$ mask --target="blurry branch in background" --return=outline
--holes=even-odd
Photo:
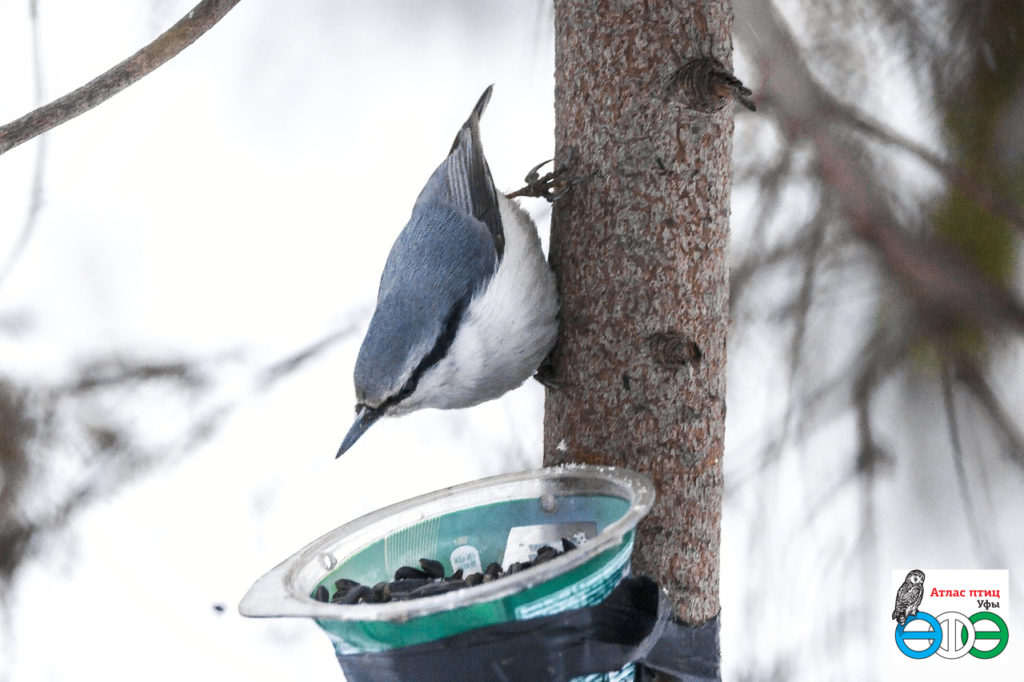
[[[936,316],[962,318],[986,326],[1008,325],[1024,332],[1024,307],[1005,286],[988,278],[954,249],[930,235],[911,234],[886,200],[888,192],[876,169],[867,164],[862,144],[836,128],[837,123],[852,129],[867,130],[891,143],[900,142],[899,136],[885,133],[880,125],[873,124],[850,107],[838,106],[835,99],[820,87],[807,66],[791,34],[768,3],[752,3],[760,14],[756,36],[737,29],[767,76],[758,91],[767,109],[777,117],[790,145],[808,141],[815,152],[821,179],[837,202],[839,212],[857,236],[874,246],[895,276],[923,309]],[[1007,218],[1017,221],[1021,218],[1020,206],[1008,207],[994,198],[990,189],[966,180],[967,174],[915,144],[905,142],[901,147],[923,158],[952,182],[967,195],[979,198],[990,206],[1006,208]]]
[[[884,499],[898,482],[898,502],[919,510],[933,502],[902,486],[943,485],[961,514],[961,527],[949,530],[948,537],[969,536],[972,560],[987,568],[1003,568],[1022,550],[986,518],[998,477],[1024,475],[1024,414],[1020,414],[1024,311],[1019,278],[1024,229],[1024,20],[1017,0],[864,0],[809,0],[793,3],[735,0],[737,45],[762,77],[752,83],[760,116],[737,123],[736,192],[754,196],[751,220],[738,226],[731,275],[732,344],[753,338],[760,349],[772,337],[782,366],[769,374],[783,379],[773,392],[763,434],[749,459],[733,447],[734,470],[727,478],[729,495],[756,497],[750,555],[775,556],[779,538],[807,540],[807,554],[839,548],[844,584],[877,579],[879,535],[891,535],[893,499]],[[851,656],[861,653],[872,614],[863,605],[839,600],[815,614],[841,633]],[[815,599],[812,585],[802,584],[791,592],[749,593],[750,608],[774,622],[795,602]],[[796,528],[778,519],[776,480],[787,490],[810,489]],[[774,665],[790,678],[823,676],[807,654],[778,652]],[[919,120],[896,131],[897,107],[921,103]],[[764,581],[787,574],[797,560],[766,561]],[[802,481],[787,479],[795,459]],[[830,437],[824,453],[815,437]]]
[[[906,39],[911,60],[933,64],[923,71],[939,82],[931,84],[940,108],[947,107],[948,151],[942,155],[900,135],[823,88],[810,66],[821,68],[828,51],[806,54],[771,3],[738,0],[737,38],[762,72],[763,81],[756,89],[765,114],[774,117],[784,145],[774,162],[740,168],[737,181],[755,181],[760,201],[752,232],[754,245],[733,269],[732,295],[735,302],[749,294],[751,282],[772,268],[799,272],[793,296],[777,313],[792,327],[789,374],[792,383],[802,361],[808,314],[823,287],[815,280],[821,272],[853,264],[856,241],[872,247],[882,266],[878,280],[887,309],[879,309],[876,332],[862,341],[857,363],[835,381],[821,383],[832,393],[846,393],[858,416],[861,459],[856,471],[873,470],[866,458],[877,452],[870,423],[872,395],[895,371],[928,351],[944,371],[952,370],[988,416],[1011,458],[1022,463],[1020,431],[984,376],[991,344],[985,340],[1001,331],[1024,333],[1024,307],[1011,286],[1024,224],[1020,187],[980,170],[999,166],[1000,159],[988,159],[989,146],[1000,147],[997,139],[974,139],[1001,128],[996,121],[956,122],[968,92],[986,79],[1006,82],[1006,92],[984,91],[989,97],[1012,98],[1020,86],[1020,60],[994,60],[991,53],[999,44],[1000,12],[1013,4],[993,2],[975,19],[971,5],[950,0],[951,14],[986,56],[980,75],[970,64],[982,59],[968,50],[953,60],[939,41]],[[914,204],[914,197],[900,194],[900,178],[873,161],[868,139],[895,147],[927,165],[946,181],[953,214]],[[768,224],[777,217],[781,194],[795,183],[809,183],[818,206],[811,218],[771,243],[764,237]],[[783,429],[791,428],[790,416],[820,414],[821,393],[792,393]],[[898,12],[905,35],[919,35],[925,30],[915,14]],[[1000,112],[1010,108],[998,102],[978,102],[977,106]],[[884,16],[893,12],[892,2],[872,5]],[[777,451],[785,437],[771,438],[767,451]],[[816,28],[822,32],[841,30],[836,25]],[[829,16],[831,4],[814,9]],[[898,292],[887,286],[886,277],[899,285]],[[947,65],[958,61],[967,65],[955,70]],[[1011,163],[1010,178],[1020,173]]]
[[[182,356],[151,358],[112,355],[88,360],[75,367],[61,384],[22,383],[0,373],[0,611],[5,605],[6,597],[26,560],[43,550],[53,535],[64,530],[75,514],[93,502],[109,497],[146,473],[188,455],[216,434],[227,418],[246,401],[265,392],[356,331],[356,322],[348,322],[319,340],[265,366],[242,371],[249,375],[241,395],[223,395],[224,374],[237,352],[206,359]],[[352,319],[363,317],[354,311]]]
[[[273,363],[261,371],[256,378],[256,385],[261,390],[269,389],[281,379],[291,374],[318,356],[338,342],[356,333],[362,325],[353,320],[361,320],[366,317],[369,311],[359,311],[352,314],[353,323],[348,324],[278,361]]]
[[[956,407],[956,397],[953,390],[951,374],[947,366],[942,366],[941,371],[941,381],[944,407],[952,453],[952,459],[956,477],[958,491],[964,508],[965,522],[970,529],[970,538],[974,545],[974,550],[984,566],[1003,566],[1008,564],[991,545],[985,525],[979,522],[979,516],[969,492],[963,447]]]
[[[355,322],[345,322],[336,331],[264,367],[251,369],[241,395],[226,395],[224,376],[232,354],[206,359],[181,355],[154,359],[113,354],[91,358],[70,369],[67,380],[57,383],[15,377],[0,369],[0,617],[9,617],[8,599],[19,571],[29,559],[42,553],[82,509],[119,491],[142,475],[191,453],[218,432],[225,421],[247,398],[264,393],[355,332]],[[203,0],[175,25],[136,54],[80,88],[0,128],[0,154],[92,108],[168,61],[217,23],[240,0]],[[1,284],[31,237],[43,199],[45,137],[39,140],[31,199],[24,225],[0,272]],[[37,106],[44,101],[37,0],[29,0]],[[0,315],[0,332],[19,337],[30,325],[30,313]],[[366,314],[354,310],[348,319],[362,319]]]
[[[831,106],[835,122],[845,125],[887,144],[895,146],[913,155],[943,175],[947,182],[984,209],[1002,217],[1016,229],[1024,232],[1024,207],[998,194],[992,187],[979,182],[976,178],[955,163],[945,159],[934,152],[888,128],[887,126],[850,106],[832,99]],[[831,94],[822,91],[823,95],[831,99]]]
[[[962,384],[987,416],[1003,445],[1002,449],[1019,466],[1024,468],[1024,434],[1019,423],[1015,422],[1013,417],[1005,408],[988,380],[979,368],[965,363],[955,369],[957,383]]]
[[[26,557],[39,550],[47,536],[64,528],[75,512],[95,500],[111,494],[138,475],[207,439],[230,410],[230,406],[216,406],[202,413],[194,408],[194,402],[211,389],[212,377],[208,363],[189,358],[161,361],[109,357],[81,364],[70,381],[63,385],[22,384],[0,374],[0,606],[6,606],[6,594]],[[217,23],[239,0],[204,0],[171,28],[139,52],[73,92],[44,106],[38,0],[29,0],[36,110],[0,128],[0,154],[98,105],[169,60]],[[5,280],[31,237],[43,200],[46,148],[44,136],[38,144],[29,207],[22,230],[0,269],[0,285]],[[166,418],[174,398],[184,398],[179,429],[160,443],[149,442],[140,395],[160,391],[160,420]],[[0,330],[16,334],[25,326],[16,316],[0,320]]]
[[[812,153],[811,174],[820,209],[801,229],[791,230],[775,243],[751,250],[751,257],[741,260],[734,270],[732,293],[736,300],[746,293],[753,277],[769,268],[788,265],[804,272],[791,304],[780,312],[792,323],[791,376],[799,362],[817,273],[852,245],[851,235],[873,248],[886,272],[901,288],[907,313],[894,315],[891,310],[880,321],[889,340],[901,339],[890,351],[905,359],[916,344],[925,344],[947,363],[976,366],[983,344],[977,336],[1002,330],[1024,333],[1024,307],[1009,285],[1005,272],[994,270],[955,239],[948,239],[929,220],[931,216],[915,217],[899,203],[913,200],[898,195],[899,182],[874,164],[862,134],[905,151],[941,174],[951,190],[1018,231],[1024,229],[1024,211],[995,182],[986,182],[964,164],[943,159],[957,157],[958,149],[941,156],[891,131],[882,124],[844,104],[820,86],[790,31],[770,3],[738,0],[737,36],[760,69],[764,80],[756,89],[767,114],[775,117],[785,148],[776,162],[755,176],[762,202],[752,237],[760,242],[765,225],[774,219],[781,193],[794,179],[794,150]],[[881,382],[863,380],[879,368],[862,364],[851,385],[874,386]],[[851,394],[864,410],[871,391],[855,390]],[[869,351],[876,338],[863,344],[861,356],[887,360]],[[980,229],[966,219],[957,227],[968,235]],[[1000,245],[1012,261],[1016,251],[1014,242]]]
[[[0,127],[0,154],[89,110],[145,76],[178,54],[206,32],[237,4],[240,0],[202,0],[179,21],[149,44],[130,57],[96,78],[68,94],[17,119]]]
[[[71,379],[63,385],[18,384],[13,379],[0,377],[0,598],[8,590],[25,558],[39,550],[48,535],[64,528],[72,515],[91,502],[109,495],[186,445],[195,445],[197,432],[192,423],[193,404],[209,387],[212,373],[200,363],[182,359],[154,361],[114,357],[88,362],[76,369]],[[184,437],[153,438],[148,432],[144,411],[150,398],[158,400],[160,427],[178,416]]]
[[[0,287],[5,281],[27,244],[34,229],[43,201],[43,189],[45,173],[46,147],[46,135],[39,138],[36,150],[35,164],[27,214],[21,230],[6,259],[0,267]],[[30,0],[29,7],[32,36],[31,41],[34,94],[34,103],[36,107],[42,106],[45,96],[45,89],[42,68],[38,11],[38,0]]]

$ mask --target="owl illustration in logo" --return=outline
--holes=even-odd
[[[903,583],[898,590],[896,597],[894,610],[891,619],[898,620],[900,626],[904,626],[907,618],[911,616],[916,616],[923,597],[925,574],[920,570],[915,569],[908,573]]]

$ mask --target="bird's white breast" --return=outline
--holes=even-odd
[[[425,373],[409,401],[419,407],[455,408],[471,406],[497,397],[518,386],[531,377],[556,341],[558,304],[554,275],[544,257],[536,227],[526,212],[499,192],[498,201],[505,238],[504,254],[495,273],[483,290],[471,300],[458,331],[446,356]]]

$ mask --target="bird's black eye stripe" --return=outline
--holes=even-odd
[[[432,348],[416,367],[403,387],[394,395],[390,397],[381,404],[380,409],[385,409],[402,401],[413,393],[424,373],[443,358],[453,343],[464,314],[471,296],[467,295],[458,301],[451,309],[446,317],[442,331]]]

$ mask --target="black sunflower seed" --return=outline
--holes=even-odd
[[[364,603],[373,599],[373,589],[364,585],[358,584],[349,590],[337,603],[342,604],[349,604]]]
[[[561,549],[548,545],[539,546],[533,561],[514,562],[504,571],[498,562],[491,562],[482,572],[475,572],[464,576],[463,568],[457,570],[445,578],[444,565],[439,561],[422,557],[419,561],[420,567],[403,566],[396,570],[393,582],[381,581],[370,587],[346,578],[335,579],[336,591],[329,601],[336,604],[383,603],[430,596],[487,583],[549,561],[563,553],[578,548],[570,538],[561,538]],[[329,592],[326,587],[320,585],[314,590],[313,599],[328,602]]]
[[[440,561],[425,558],[421,558],[419,562],[422,569],[430,578],[443,578],[445,574],[444,568]]]
[[[359,583],[353,580],[345,578],[341,578],[334,581],[335,590],[340,592],[345,593],[353,587],[359,584]]]
[[[403,566],[396,570],[394,576],[395,580],[420,579],[426,579],[430,577],[427,573],[411,566]]]

